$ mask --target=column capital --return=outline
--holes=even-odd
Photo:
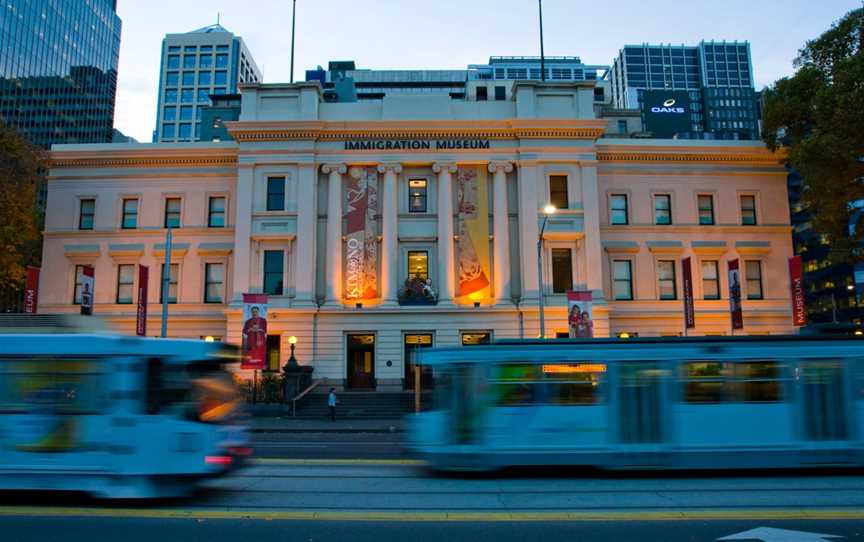
[[[348,170],[351,177],[355,179],[360,179],[363,175],[365,168],[366,167],[358,166],[353,166]]]
[[[457,170],[457,165],[453,162],[434,162],[432,168],[435,173],[439,173],[443,171],[446,171],[450,173],[455,173]]]
[[[347,169],[346,164],[342,163],[326,163],[321,166],[322,172],[326,174],[337,172],[340,174],[346,173]]]
[[[488,171],[491,173],[495,173],[498,169],[502,170],[506,173],[509,173],[513,171],[513,163],[509,161],[490,161],[488,165]]]
[[[385,173],[391,171],[396,174],[401,173],[402,169],[402,164],[397,162],[384,162],[377,165],[377,171],[380,173]]]

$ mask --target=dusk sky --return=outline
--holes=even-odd
[[[304,70],[335,60],[354,60],[359,68],[433,68],[464,69],[470,63],[485,63],[491,55],[539,55],[537,0],[443,0],[419,2],[390,0],[298,0],[294,80],[303,80]],[[861,6],[861,0],[696,0],[664,3],[629,0],[582,2],[571,0],[545,0],[544,5],[545,54],[578,56],[588,64],[610,64],[623,44],[657,42],[694,45],[701,40],[750,40],[757,89],[793,72],[792,60],[804,42],[817,36],[848,11]],[[288,82],[290,75],[291,0],[146,0],[119,0],[118,12],[123,21],[115,127],[142,142],[150,142],[154,129],[161,41],[166,33],[182,33],[215,23],[219,12],[223,26],[243,38],[264,75],[264,82]]]

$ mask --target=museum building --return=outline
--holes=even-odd
[[[544,298],[545,337],[567,335],[567,291],[590,291],[594,336],[676,336],[684,333],[682,258],[691,257],[696,326],[689,335],[731,334],[727,262],[739,260],[744,328],[735,334],[793,334],[787,259],[793,254],[785,172],[779,157],[755,141],[620,139],[605,136],[609,121],[595,117],[593,82],[553,83],[517,81],[507,100],[484,101],[440,95],[390,94],[377,101],[326,102],[319,82],[243,85],[239,120],[224,123],[234,140],[215,142],[54,146],[51,155],[39,312],[78,312],[84,265],[95,268],[95,312],[123,333],[135,334],[139,264],[149,267],[147,335],[158,335],[168,227],[173,237],[168,270],[169,336],[240,342],[243,320],[242,293],[268,294],[267,360],[271,370],[281,367],[289,357],[288,337],[296,337],[296,359],[341,388],[391,390],[410,386],[410,355],[416,348],[480,344],[501,338],[531,338],[540,335],[539,295]]]

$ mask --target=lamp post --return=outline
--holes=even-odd
[[[288,340],[290,347],[290,355],[289,359],[287,363],[289,367],[297,367],[298,365],[295,355],[295,348],[297,341],[297,336],[290,336]]]
[[[549,216],[555,213],[557,209],[554,205],[548,204],[543,208],[544,218],[539,235],[537,245],[538,282],[539,319],[540,329],[540,339],[545,338],[544,294],[543,287],[542,256],[543,237]]]

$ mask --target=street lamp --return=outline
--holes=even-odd
[[[542,249],[543,237],[549,216],[553,215],[557,210],[554,205],[548,204],[543,208],[544,218],[539,235],[537,245],[538,282],[539,317],[540,327],[540,339],[545,338],[544,294],[543,287],[542,256]]]
[[[290,356],[288,362],[288,367],[295,367],[298,365],[297,361],[295,357],[295,346],[297,342],[297,336],[289,336],[288,340],[290,347]]]

